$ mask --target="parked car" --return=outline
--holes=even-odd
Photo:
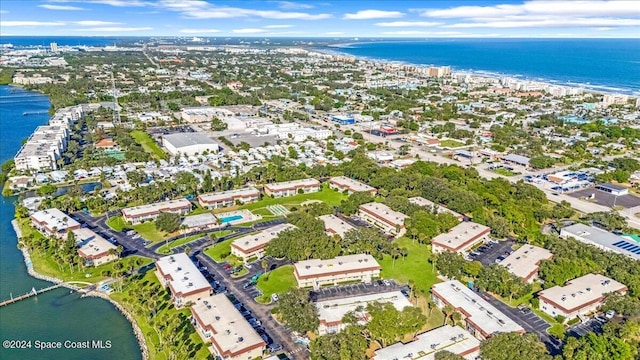
[[[615,312],[614,310],[610,310],[605,313],[605,318],[607,319],[611,319],[615,316]]]
[[[271,344],[267,347],[269,351],[274,352],[279,351],[283,349],[283,347],[282,345],[277,343],[272,343],[274,344]]]

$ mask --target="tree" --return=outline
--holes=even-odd
[[[293,331],[303,334],[309,331],[314,331],[319,327],[319,322],[317,310],[314,304],[310,299],[308,290],[303,289],[293,288],[288,292],[280,295],[277,305],[274,309],[274,312],[280,315],[282,322],[286,324]]]
[[[55,185],[51,184],[46,184],[39,187],[37,191],[40,196],[49,196],[53,194],[57,191],[57,187]]]
[[[463,360],[465,359],[461,356],[445,350],[436,353],[434,357],[435,360]]]
[[[483,360],[551,360],[552,358],[548,353],[544,345],[538,339],[536,335],[531,333],[525,334],[513,333],[498,333],[480,344],[480,353]]]
[[[362,327],[357,325],[349,325],[338,334],[329,334],[318,337],[310,343],[311,360],[345,360],[347,359],[360,360],[368,359],[365,355],[365,351],[367,347],[367,341],[362,335]]]
[[[180,226],[181,222],[181,217],[179,214],[164,212],[159,214],[155,222],[156,228],[159,230],[164,231],[168,233],[172,233],[178,230]]]
[[[222,131],[227,129],[228,128],[228,124],[225,122],[221,120],[216,117],[214,117],[211,122],[211,130],[214,131]]]

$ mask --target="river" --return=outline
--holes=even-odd
[[[39,359],[125,359],[141,359],[141,354],[130,324],[118,310],[106,300],[95,298],[82,298],[76,293],[72,293],[67,289],[61,288],[0,308],[0,339],[4,343],[0,350],[0,359],[6,360]],[[48,98],[42,94],[25,91],[16,87],[0,86],[0,163],[11,159],[20,148],[22,140],[28,137],[37,126],[46,124],[49,118],[46,113],[50,105]],[[28,276],[21,252],[17,248],[17,238],[10,224],[14,214],[14,197],[8,198],[0,197],[0,300],[28,292],[33,286],[37,289],[51,285],[47,282]],[[80,341],[103,340],[104,349],[75,349],[65,348],[65,341],[79,342]],[[30,349],[6,349],[6,340],[30,341]],[[62,349],[36,350],[37,342],[61,342]],[[24,111],[35,112],[31,115],[23,115]],[[107,341],[110,341],[110,348],[106,348]]]

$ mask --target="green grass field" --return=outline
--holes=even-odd
[[[427,261],[431,254],[430,246],[425,245],[421,245],[416,241],[414,245],[411,239],[403,237],[394,241],[400,247],[404,247],[408,249],[408,256],[405,258],[396,258],[394,267],[392,257],[386,254],[383,259],[378,262],[382,266],[381,276],[386,279],[393,279],[400,283],[407,283],[412,279],[414,283],[415,289],[426,294],[428,293],[432,285],[438,282],[436,273]]]
[[[142,237],[147,240],[152,242],[156,242],[161,241],[170,236],[172,234],[166,234],[166,235],[162,232],[156,229],[155,222],[147,222],[130,226]]]
[[[123,229],[127,227],[127,225],[123,217],[121,216],[115,216],[106,221],[106,225],[113,229],[114,230],[119,232],[123,230]]]
[[[516,173],[511,171],[503,168],[497,168],[493,170],[493,172],[506,176],[514,176],[518,174]]]
[[[164,245],[157,249],[157,252],[165,254],[170,254],[172,249],[176,247],[180,246],[184,244],[195,240],[207,235],[203,234],[197,234],[195,235],[194,235],[183,238],[178,239]]]
[[[465,145],[464,143],[454,140],[449,139],[445,139],[440,142],[440,147],[445,148],[457,148]]]
[[[340,192],[334,190],[325,185],[322,187],[321,191],[315,193],[301,194],[289,197],[279,198],[274,198],[266,197],[259,201],[254,203],[244,205],[239,208],[243,209],[254,210],[258,210],[257,214],[272,214],[266,210],[266,206],[280,204],[291,209],[292,206],[298,206],[303,202],[307,200],[319,200],[329,205],[334,206],[339,205],[342,200],[347,198],[347,196]],[[260,209],[264,209],[266,211],[259,210]]]
[[[263,275],[259,278],[256,285],[263,295],[255,299],[261,303],[269,303],[271,300],[271,295],[283,293],[296,286],[297,284],[293,272],[293,265],[285,265]]]
[[[129,133],[134,139],[137,142],[142,146],[144,150],[152,155],[157,159],[166,159],[166,154],[154,140],[150,136],[150,135],[145,132],[139,130],[135,130]]]

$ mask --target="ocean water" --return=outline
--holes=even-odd
[[[354,43],[335,46],[327,49],[361,57],[403,62],[422,65],[451,66],[453,70],[484,72],[520,77],[533,80],[554,82],[564,85],[582,86],[602,91],[635,94],[640,94],[640,39],[435,39],[423,41],[389,41]]]
[[[70,293],[68,289],[61,288],[0,308],[0,341],[11,340],[32,340],[32,349],[17,350],[0,347],[0,360],[41,359],[140,359],[141,355],[130,324],[108,301],[95,298],[82,298],[76,293]],[[28,137],[38,125],[46,124],[49,117],[46,113],[50,105],[48,98],[42,94],[25,91],[19,88],[7,86],[0,86],[0,163],[11,159],[20,148],[22,140]],[[27,293],[33,286],[37,289],[49,286],[48,282],[36,279],[28,275],[21,252],[16,248],[17,240],[10,222],[13,218],[15,197],[6,198],[0,196],[0,300]],[[62,341],[111,340],[112,349],[92,350],[81,349],[35,350],[36,340],[43,341]],[[39,114],[23,116],[24,111],[35,111]]]
[[[102,36],[89,37],[67,36],[3,36],[0,42],[0,44],[11,44],[17,47],[39,46],[44,47],[49,47],[50,43],[54,42],[61,46],[78,46],[82,45],[87,46],[110,46],[123,42],[132,42],[143,38],[133,37],[124,37]]]

